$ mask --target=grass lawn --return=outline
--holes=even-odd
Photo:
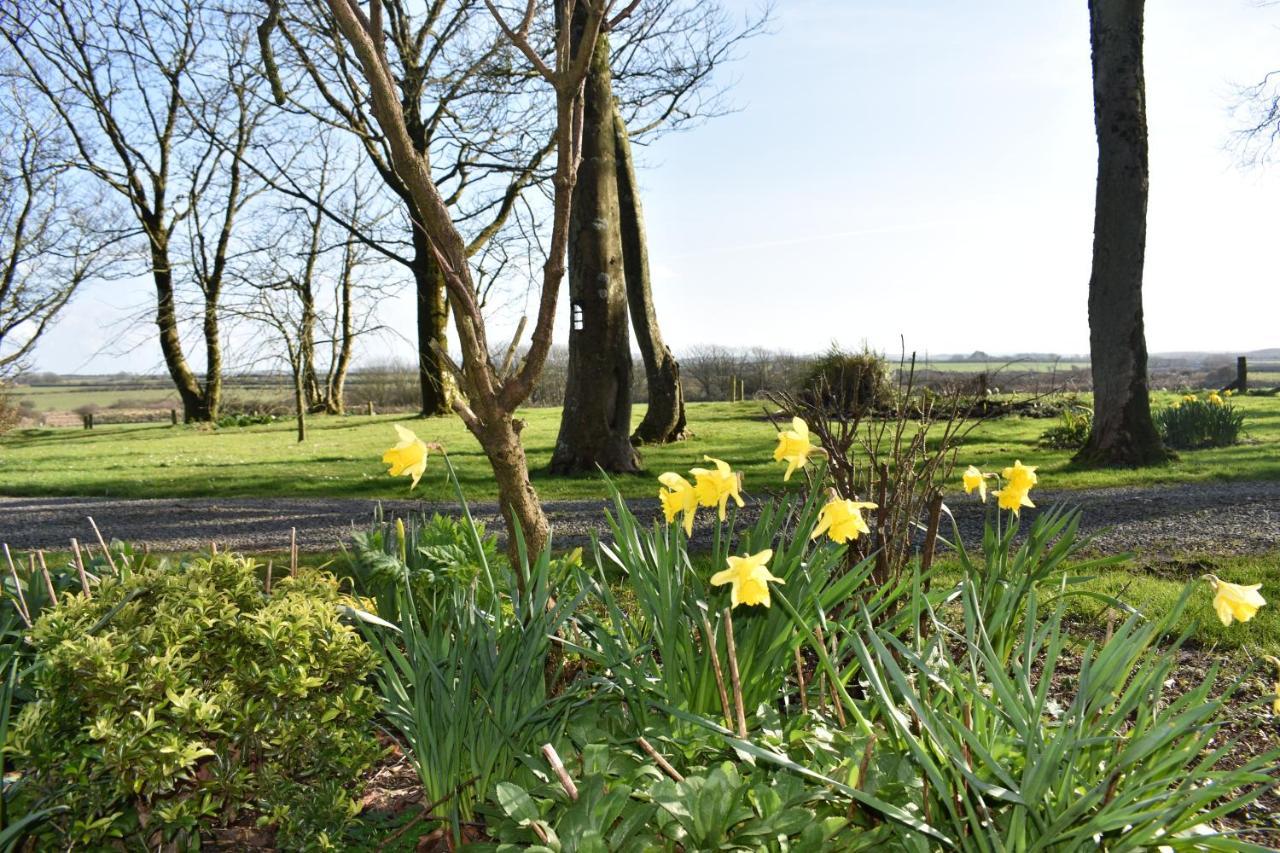
[[[402,415],[311,417],[307,442],[296,443],[291,422],[220,430],[163,424],[110,425],[87,431],[73,428],[16,430],[0,437],[0,494],[13,496],[214,497],[239,496],[311,496],[401,498],[408,496],[408,480],[388,478],[379,458],[396,440],[391,424],[404,423],[426,440],[440,441],[448,448],[470,499],[494,499],[496,492],[487,461],[460,421],[451,417],[423,421]],[[990,468],[1012,463],[1015,458],[1040,467],[1042,488],[1052,489],[1235,479],[1280,479],[1280,396],[1238,397],[1236,403],[1246,414],[1246,441],[1235,447],[1186,452],[1175,463],[1152,469],[1093,471],[1071,466],[1071,452],[1039,448],[1038,436],[1055,421],[1015,417],[984,422],[970,434],[960,454],[961,467],[971,462]],[[704,454],[723,458],[744,472],[747,492],[780,487],[782,466],[772,462],[775,430],[763,417],[761,403],[690,403],[688,412],[693,438],[671,446],[644,448],[645,474],[619,478],[620,489],[629,497],[653,494],[655,474],[665,470],[683,471],[700,463]],[[552,478],[546,472],[559,423],[560,409],[527,409],[524,436],[536,487],[544,500],[602,497],[605,491],[598,477]],[[432,465],[414,495],[439,501],[453,498],[441,465]],[[1177,395],[1156,394],[1156,405],[1165,405]],[[641,406],[633,414],[637,423],[644,412]]]

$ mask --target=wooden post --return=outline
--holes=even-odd
[[[374,404],[371,400],[367,402],[367,408],[368,416],[372,417],[375,415]]]
[[[170,408],[171,425],[176,426],[178,423],[178,419],[177,410]]]
[[[1248,389],[1247,368],[1247,359],[1244,355],[1237,358],[1237,376],[1234,387],[1236,393],[1242,394],[1246,393]]]
[[[93,430],[93,413],[86,413],[82,415],[83,427],[86,430]]]

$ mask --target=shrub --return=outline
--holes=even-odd
[[[1212,447],[1223,447],[1237,444],[1243,428],[1244,415],[1222,397],[1215,394],[1204,400],[1188,395],[1180,401],[1157,412],[1155,419],[1165,445],[1175,449],[1188,450]]]
[[[1059,423],[1045,431],[1040,437],[1040,444],[1045,447],[1055,449],[1078,449],[1084,447],[1088,440],[1092,429],[1092,409],[1084,406],[1075,405],[1064,409],[1061,413]]]
[[[281,847],[323,846],[355,813],[351,787],[380,752],[369,722],[378,705],[376,693],[363,683],[375,666],[375,657],[356,632],[338,621],[343,600],[332,577],[311,573],[279,580],[270,595],[265,595],[253,560],[217,554],[173,567],[164,562],[102,579],[92,593],[67,596],[37,620],[30,636],[36,655],[32,687],[34,695],[14,723],[10,752],[25,771],[23,797],[29,803],[68,809],[41,829],[48,844],[97,847],[119,837],[150,846],[190,844],[206,821],[230,821],[246,810],[259,813],[261,825],[274,826]]]
[[[22,407],[14,403],[12,393],[4,382],[0,381],[0,434],[3,434],[16,426],[22,414]]]
[[[886,364],[882,357],[868,350],[857,354],[845,352],[833,345],[829,351],[812,365],[802,381],[802,389],[805,396],[828,410],[841,414],[861,415],[889,405],[892,398],[891,385]]]

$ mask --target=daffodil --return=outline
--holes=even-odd
[[[1234,396],[1235,390],[1230,388],[1225,390],[1221,396],[1228,397]]]
[[[1182,397],[1182,402],[1196,402],[1198,398],[1194,395],[1190,394],[1187,394]]]
[[[1011,510],[1015,516],[1019,516],[1021,507],[1035,508],[1034,504],[1029,498],[1029,488],[1019,488],[1010,483],[1002,489],[991,492],[998,500],[999,509]]]
[[[778,436],[778,443],[774,453],[774,461],[787,461],[788,465],[783,481],[788,481],[794,471],[805,466],[809,456],[817,450],[810,441],[810,434],[806,423],[801,417],[793,417],[791,429],[781,431]]]
[[[820,509],[818,522],[811,534],[811,539],[816,539],[825,532],[833,542],[840,544],[856,539],[862,534],[869,534],[870,531],[862,514],[862,509],[875,509],[878,505],[868,502],[857,502],[847,499],[834,498]]]
[[[783,584],[783,580],[772,575],[766,566],[773,554],[773,550],[767,549],[756,554],[742,557],[732,556],[727,557],[728,568],[713,575],[710,582],[714,585],[732,584],[731,593],[731,605],[736,608],[739,604],[771,606],[771,599],[768,583],[773,582]]]
[[[417,437],[413,432],[397,424],[394,427],[400,440],[398,444],[384,453],[381,462],[390,465],[389,476],[412,476],[411,490],[415,487],[425,472],[428,454],[428,445]]]
[[[962,477],[964,490],[966,494],[971,494],[975,489],[979,491],[980,497],[984,504],[987,496],[986,475],[974,465],[970,465],[965,471]]]
[[[1208,400],[1210,404],[1217,406],[1223,406],[1224,404],[1223,398],[1216,392],[1209,393]]]
[[[673,472],[667,472],[660,475],[658,479],[663,487],[659,492],[659,497],[667,522],[671,524],[680,513],[684,513],[683,524],[686,535],[692,535],[692,528],[698,504],[698,498],[694,486],[683,477]]]
[[[1216,592],[1212,604],[1225,627],[1231,625],[1234,620],[1248,622],[1266,602],[1259,592],[1261,584],[1247,585],[1233,584],[1222,580],[1212,574],[1202,576]]]
[[[1024,492],[1028,491],[1037,484],[1036,466],[1024,466],[1018,459],[1012,467],[1007,467],[1002,470],[1001,475],[1007,485]]]
[[[1182,405],[1181,401],[1176,401],[1171,404],[1171,408],[1175,410],[1179,409]]]
[[[714,463],[715,469],[694,468],[689,472],[694,475],[695,483],[694,487],[699,505],[708,507],[717,506],[719,520],[724,521],[726,517],[726,508],[729,498],[733,498],[737,505],[741,508],[744,504],[740,494],[741,481],[740,475],[732,470],[727,462],[704,455],[704,460]]]

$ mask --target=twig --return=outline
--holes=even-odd
[[[546,743],[541,747],[541,751],[559,780],[571,801],[577,801],[579,796],[578,790],[573,780],[569,775],[552,743]]]
[[[726,607],[724,611],[727,651],[736,712],[738,733],[740,738],[745,739],[748,733],[746,724],[743,698],[741,688],[731,614],[731,608]]]
[[[53,606],[57,606],[58,602],[56,592],[53,586],[50,574],[47,568],[46,562],[42,551],[37,550],[36,555],[38,558],[42,575]]]
[[[90,516],[87,518],[101,547],[113,574],[118,574],[118,571],[106,542],[93,518]]]
[[[505,379],[509,372],[520,340],[527,324],[527,314],[521,317],[514,335],[505,355],[499,375],[501,378]]]
[[[297,534],[297,528],[291,528],[290,551],[290,577],[296,576],[298,565]]]
[[[676,782],[680,782],[684,781],[684,777],[643,737],[638,737],[637,742],[644,751],[651,757],[661,770]]]
[[[730,708],[728,696],[714,636],[709,621],[705,612],[702,612],[702,620],[706,645],[710,654],[726,725],[732,725],[732,714]]]
[[[273,561],[269,560],[266,573],[264,588],[264,593],[269,596],[271,591],[273,568]]]
[[[798,645],[794,650],[794,654],[796,673],[800,701],[803,713],[807,715],[809,710],[807,699],[807,688],[803,671],[803,662]]]
[[[14,562],[12,558],[8,544],[4,543],[3,548],[11,575],[13,579],[15,588],[17,608],[18,612],[24,623],[28,628],[32,627],[30,616],[22,589],[22,585],[18,576]]]
[[[75,537],[70,539],[75,562],[83,592],[87,597],[90,593],[90,589],[79,544]]]

